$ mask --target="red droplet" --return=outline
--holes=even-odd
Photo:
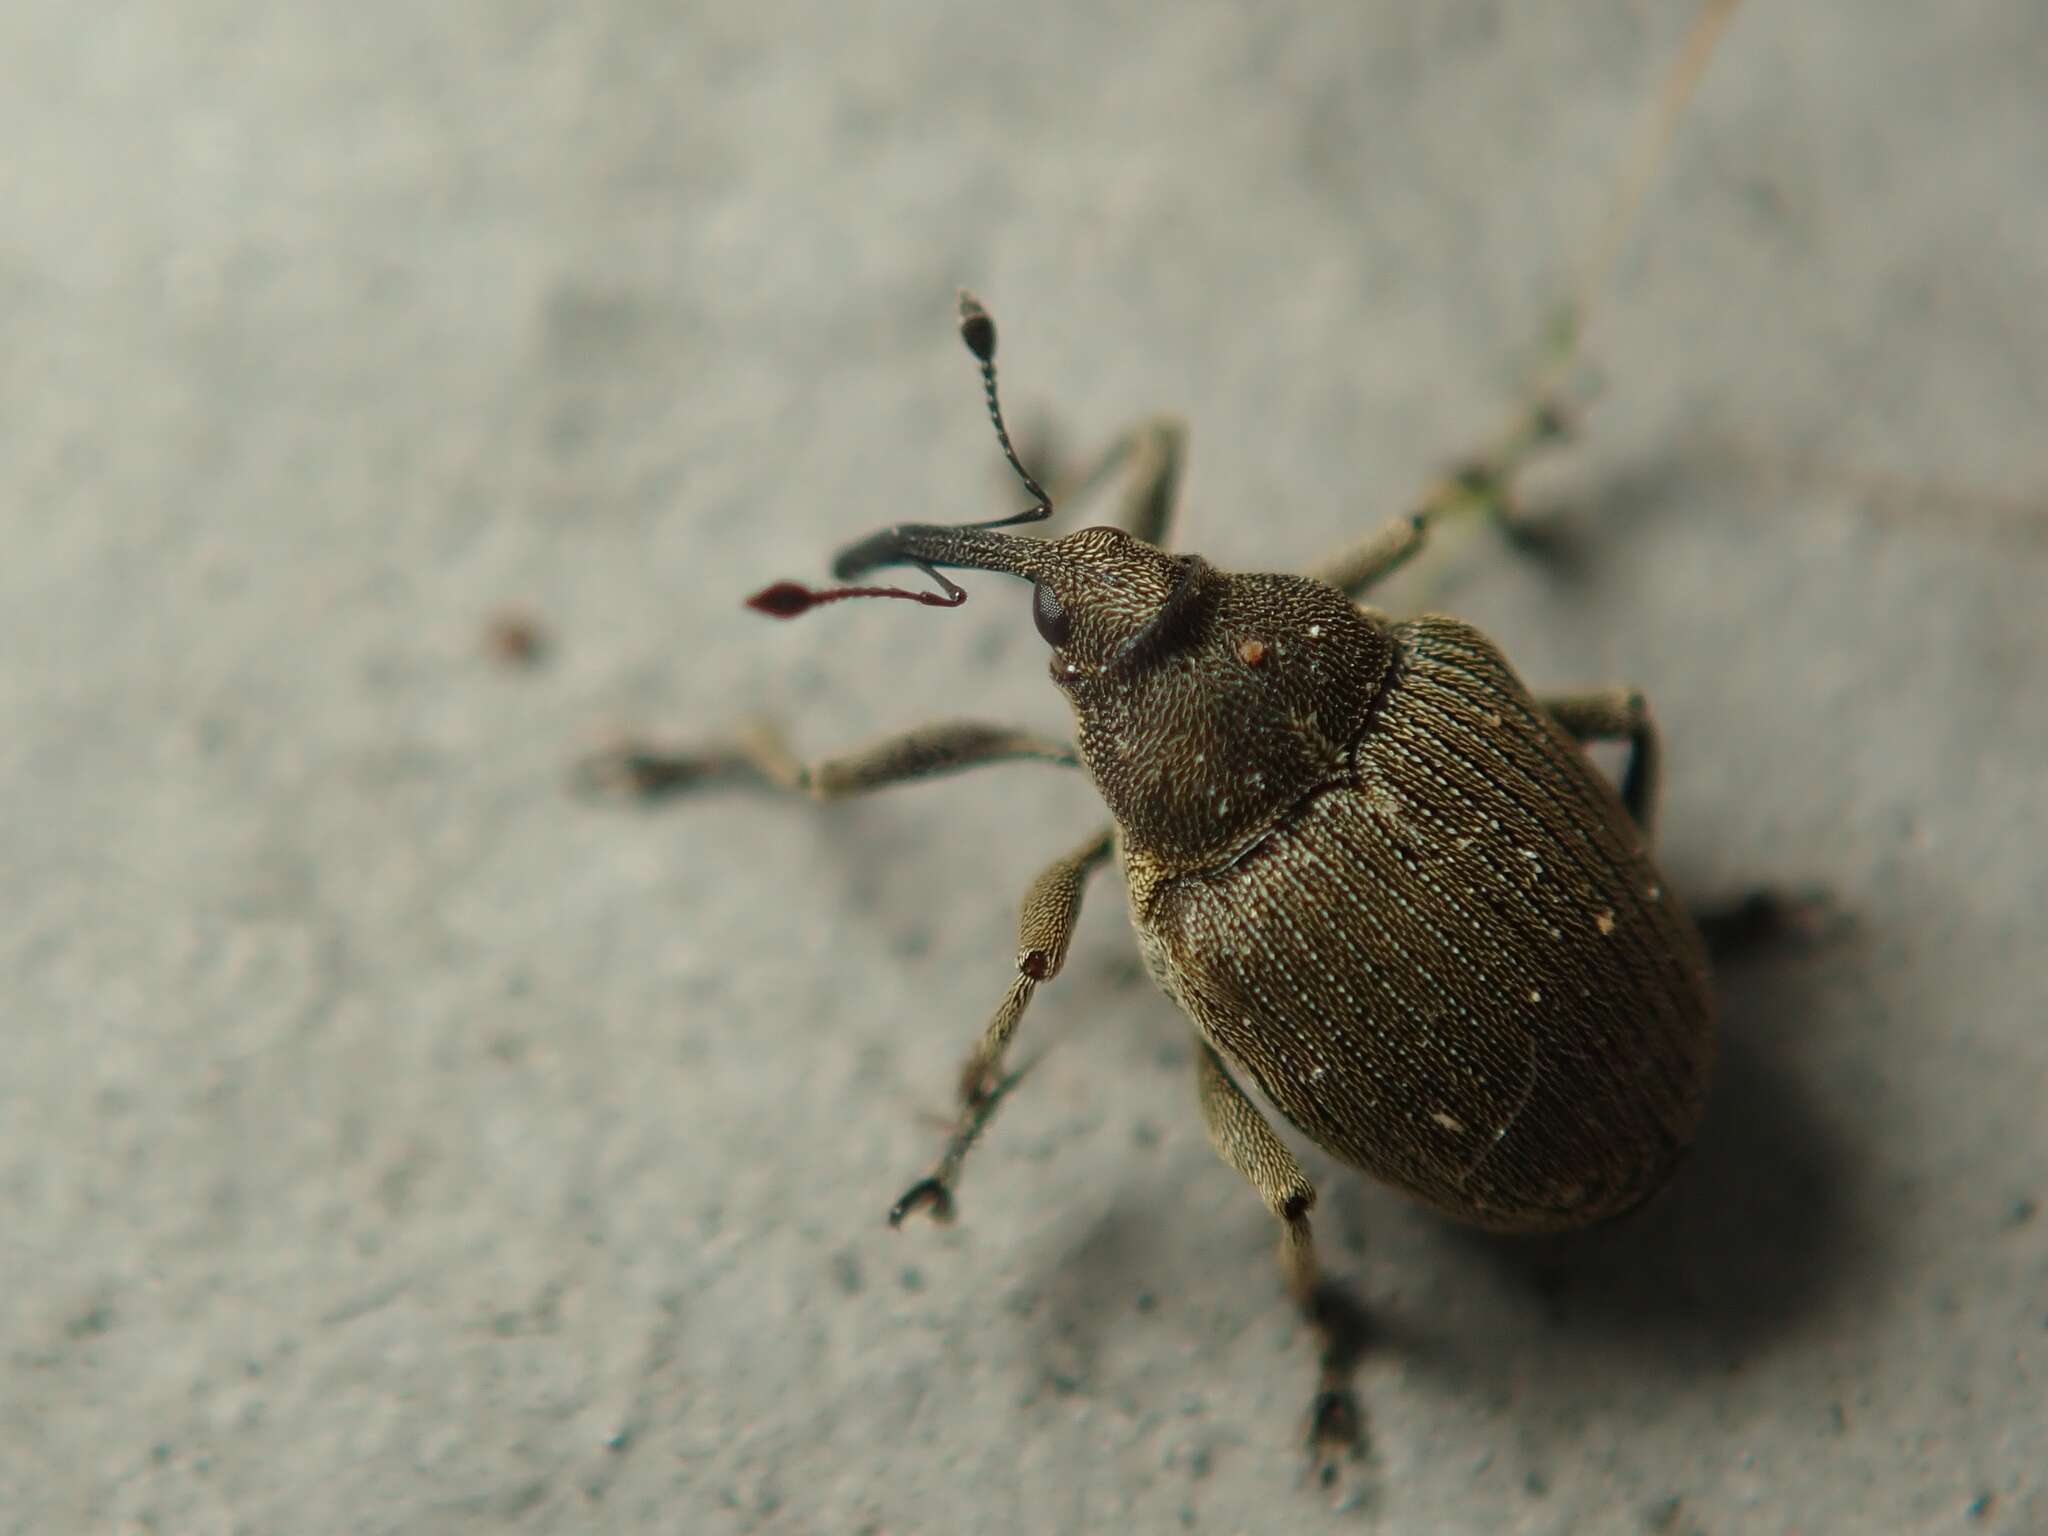
[[[780,581],[764,588],[746,599],[747,606],[770,616],[785,619],[793,618],[806,612],[815,602],[814,594],[802,585],[788,581]]]

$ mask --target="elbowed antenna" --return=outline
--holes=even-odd
[[[1001,412],[994,360],[998,337],[993,319],[975,297],[963,290],[959,297],[961,339],[980,364],[989,415],[1005,458],[1036,501],[1029,509],[1001,518],[969,525],[895,524],[841,551],[832,564],[835,576],[846,582],[881,566],[907,564],[919,568],[941,588],[936,592],[873,586],[841,586],[816,590],[792,581],[778,581],[746,598],[746,605],[775,618],[793,618],[820,604],[861,597],[897,598],[939,607],[957,607],[966,600],[966,591],[940,573],[939,566],[997,571],[1028,578],[1039,563],[1040,541],[1003,536],[992,530],[1040,521],[1052,515],[1052,498],[1024,466],[1014,448]]]
[[[1024,467],[1013,446],[1001,412],[994,361],[998,334],[992,317],[972,294],[964,290],[959,293],[960,331],[964,343],[979,362],[984,383],[987,408],[1000,445],[1011,467],[1035,499],[1035,505],[1011,517],[973,526],[995,528],[1036,521],[1051,516],[1052,504],[1049,494]]]

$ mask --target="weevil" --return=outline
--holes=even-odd
[[[1117,863],[1146,968],[1192,1023],[1199,1106],[1215,1150],[1250,1183],[1279,1225],[1284,1276],[1323,1345],[1310,1440],[1326,1468],[1360,1433],[1347,1379],[1355,1321],[1321,1278],[1310,1224],[1317,1191],[1243,1083],[1327,1153],[1463,1222],[1518,1233],[1581,1227],[1632,1209],[1663,1186],[1695,1140],[1716,1050],[1706,948],[1650,856],[1659,741],[1641,693],[1625,687],[1535,696],[1484,633],[1440,614],[1399,622],[1357,600],[1422,549],[1437,519],[1492,492],[1520,454],[1559,429],[1540,408],[1497,464],[1476,467],[1410,513],[1316,563],[1306,575],[1232,573],[1166,546],[1184,454],[1181,427],[1157,420],[1124,435],[1099,467],[1136,466],[1119,521],[1047,540],[1008,531],[1052,516],[1053,499],[1020,461],[999,406],[994,321],[963,294],[960,333],[978,363],[997,443],[1033,502],[1019,513],[968,526],[897,524],[848,547],[834,561],[835,588],[775,582],[748,602],[785,619],[851,597],[890,597],[955,608],[967,595],[943,570],[1002,572],[1030,583],[1030,616],[1078,728],[1075,744],[993,724],[959,721],[909,731],[845,756],[806,763],[759,725],[730,744],[673,758],[629,747],[602,760],[606,770],[649,792],[737,774],[826,801],[988,764],[1032,758],[1084,768],[1112,818],[1035,877],[1022,901],[1013,977],[961,1073],[956,1124],[938,1160],[889,1210],[892,1226],[918,1211],[949,1221],[964,1160],[1009,1088],[1005,1057],[1035,991],[1060,973],[1090,875]],[[1625,740],[1629,755],[1618,790],[1590,761],[1585,745]],[[889,565],[920,569],[934,590],[853,584]]]

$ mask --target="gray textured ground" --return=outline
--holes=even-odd
[[[1555,573],[1467,539],[1392,597],[1449,603],[1493,629],[1540,686],[1627,677],[1650,690],[1669,735],[1668,870],[1706,898],[1762,880],[1828,886],[1857,919],[1853,938],[1727,977],[1727,1067],[1704,1147],[1671,1199],[1630,1230],[1540,1248],[1474,1240],[1318,1162],[1327,1246],[1384,1326],[1362,1384],[1375,1448],[1340,1513],[1296,1480],[1309,1351],[1281,1296],[1267,1216],[1202,1141],[1178,1016],[1137,974],[1115,890],[1098,891],[1070,969],[1029,1020],[1042,1060],[970,1170],[960,1227],[889,1233],[882,1209],[933,1152],[954,1066],[1008,974],[1012,902],[1038,860],[1089,825],[1086,785],[1026,766],[825,812],[742,795],[647,814],[575,802],[564,765],[609,727],[711,728],[765,704],[817,750],[943,711],[1064,725],[1018,587],[985,577],[959,614],[874,604],[779,628],[741,614],[736,597],[898,514],[962,519],[1011,505],[949,322],[958,282],[997,307],[1017,415],[1077,447],[1161,406],[1194,425],[1187,540],[1227,564],[1292,564],[1391,510],[1499,419],[1587,249],[1684,18],[1675,4],[820,6],[130,4],[0,6],[0,944],[7,1048],[0,1111],[0,1531],[100,1531],[2048,1531],[2048,1140],[2042,861],[2048,845],[2048,433],[2048,11],[2029,0],[1753,3],[1728,37],[1605,298],[1591,352],[1605,387],[1584,439],[1532,487],[1582,538]],[[493,666],[480,635],[500,605],[529,610],[556,641],[536,672]]]

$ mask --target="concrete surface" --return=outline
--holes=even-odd
[[[957,614],[872,603],[771,626],[736,600],[896,515],[967,519],[1012,505],[950,322],[956,283],[996,309],[1019,422],[1077,447],[1162,406],[1193,422],[1187,541],[1225,563],[1290,565],[1394,509],[1501,417],[1588,249],[1687,18],[1675,3],[858,6],[57,4],[0,7],[0,943],[8,1050],[0,1084],[0,1530],[11,1532],[745,1531],[2040,1532],[2048,1529],[2048,1053],[2042,944],[2048,573],[2048,9],[2029,0],[1755,2],[1736,19],[1603,297],[1588,356],[1605,386],[1582,439],[1530,487],[1576,537],[1554,571],[1458,540],[1389,600],[1451,604],[1496,632],[1541,686],[1627,677],[1650,691],[1668,733],[1667,870],[1705,900],[1763,881],[1827,887],[1855,919],[1849,938],[1727,974],[1727,1066],[1704,1147],[1669,1201],[1626,1230],[1539,1247],[1473,1239],[1318,1161],[1326,1247],[1380,1319],[1363,1386],[1374,1453],[1333,1498],[1299,1481],[1309,1350],[1281,1295],[1266,1214],[1202,1140],[1179,1018],[1137,973],[1117,892],[1098,888],[1070,969],[1028,1021],[1038,1066],[976,1156],[956,1229],[888,1232],[882,1211],[935,1150],[954,1068],[1006,978],[1014,900],[1039,859],[1090,824],[1087,785],[1042,767],[999,770],[827,812],[742,794],[641,813],[572,799],[565,766],[609,728],[703,732],[764,706],[814,751],[963,710],[1062,728],[1020,587],[981,577]],[[539,668],[494,665],[482,635],[500,608],[530,613],[553,641]]]

